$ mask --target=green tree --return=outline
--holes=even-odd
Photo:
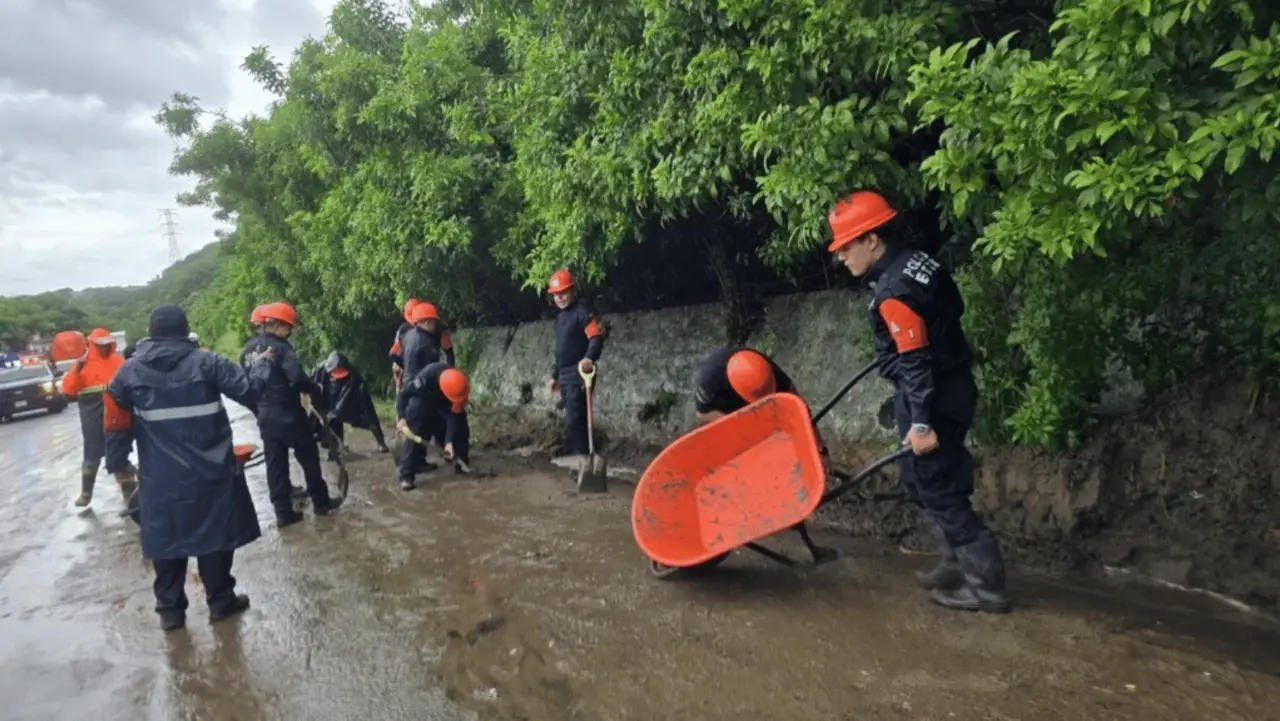
[[[1105,383],[1108,364],[1117,361],[1134,370],[1150,390],[1160,389],[1189,369],[1194,356],[1218,362],[1242,356],[1256,365],[1280,360],[1276,323],[1280,300],[1274,281],[1280,262],[1276,233],[1280,187],[1272,155],[1280,138],[1277,109],[1280,69],[1275,4],[1205,0],[1086,0],[1066,6],[1053,24],[1053,48],[1046,56],[1013,47],[1008,36],[976,53],[978,39],[938,49],[912,71],[912,94],[925,122],[946,122],[940,150],[923,165],[928,184],[946,193],[942,209],[948,223],[973,239],[978,258],[968,271],[968,296],[979,301],[969,314],[986,362],[988,390],[1007,405],[1009,429],[1016,441],[1045,445],[1075,441]]]

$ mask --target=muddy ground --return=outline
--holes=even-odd
[[[1280,398],[1255,379],[1228,369],[1168,392],[1140,413],[1110,419],[1093,430],[1084,446],[1072,452],[1053,454],[995,447],[975,448],[977,475],[974,503],[1007,543],[1009,553],[1019,563],[1056,571],[1116,569],[1180,586],[1210,590],[1233,598],[1280,618],[1280,452]],[[819,514],[831,527],[862,538],[888,540],[912,549],[928,546],[918,534],[914,510],[905,502],[893,469],[870,480],[863,493]],[[562,442],[554,419],[528,413],[513,425],[509,415],[495,414],[488,420],[502,448],[532,443],[541,448],[553,448]],[[892,449],[827,439],[838,467],[855,470]],[[658,448],[607,441],[609,454],[641,469]]]
[[[164,636],[155,624],[146,563],[137,555],[136,530],[116,513],[120,500],[104,492],[85,514],[71,509],[77,445],[72,414],[4,427],[0,505],[0,697],[6,698],[5,719],[109,718],[114,719],[441,719],[652,720],[829,719],[1094,720],[1105,719],[1252,721],[1273,718],[1280,693],[1280,635],[1275,624],[1199,596],[1015,570],[1011,582],[1017,610],[1006,617],[957,614],[934,608],[908,577],[929,558],[901,553],[897,544],[853,539],[843,532],[817,534],[843,552],[835,564],[790,570],[749,554],[736,554],[716,574],[677,583],[652,579],[629,533],[629,485],[619,479],[608,496],[577,496],[566,472],[509,436],[475,455],[480,478],[439,474],[411,493],[398,491],[390,458],[373,453],[367,434],[352,432],[352,500],[340,514],[278,531],[272,527],[260,468],[249,471],[265,537],[239,554],[236,575],[255,605],[242,619],[209,627],[195,580],[188,630]],[[783,537],[772,544],[799,555],[798,541]],[[253,441],[242,416],[236,435]],[[620,455],[613,465],[637,465]]]

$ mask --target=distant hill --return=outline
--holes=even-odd
[[[231,239],[217,241],[182,259],[144,286],[90,288],[77,291],[68,288],[35,295],[0,298],[0,346],[8,350],[20,350],[32,335],[38,333],[46,337],[67,328],[85,331],[97,326],[126,331],[131,342],[145,336],[147,317],[152,309],[163,304],[188,305],[213,282],[220,267],[234,251]]]

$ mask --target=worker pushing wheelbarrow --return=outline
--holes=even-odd
[[[835,559],[835,551],[815,545],[804,523],[819,507],[847,493],[872,474],[912,451],[906,447],[879,459],[854,476],[828,471],[815,425],[859,381],[879,366],[875,361],[858,373],[815,417],[795,390],[793,384],[770,359],[755,351],[727,349],[712,356],[699,372],[698,416],[706,424],[675,441],[654,459],[637,485],[632,508],[633,531],[640,549],[650,558],[653,575],[666,579],[688,569],[714,567],[739,548],[747,548],[789,566],[796,561],[759,544],[759,540],[784,530],[797,529],[816,564]],[[724,412],[734,404],[716,403],[727,395],[725,385],[741,400],[736,411]],[[840,482],[828,491],[826,481],[829,474]],[[727,382],[717,387],[716,379],[722,375]]]

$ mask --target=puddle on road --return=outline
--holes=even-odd
[[[188,631],[165,635],[155,625],[149,565],[138,556],[136,531],[114,515],[118,498],[95,500],[96,525],[69,515],[64,488],[23,490],[31,517],[11,511],[0,519],[0,639],[0,693],[7,702],[4,718],[237,719],[442,719],[483,718],[737,721],[741,719],[1104,719],[1256,721],[1272,714],[1280,694],[1280,639],[1273,626],[1164,592],[1130,586],[1014,577],[1015,613],[1006,617],[953,614],[935,608],[911,585],[909,571],[929,559],[901,556],[881,546],[827,538],[844,552],[841,560],[824,567],[789,570],[740,552],[707,578],[665,583],[652,578],[629,533],[629,483],[604,496],[576,496],[564,471],[530,458],[477,456],[477,467],[500,471],[499,477],[474,480],[439,473],[415,492],[399,492],[389,457],[371,453],[351,461],[353,505],[333,518],[313,519],[280,533],[271,526],[261,467],[249,473],[265,536],[238,554],[235,574],[254,607],[237,621],[209,626],[198,582],[189,583]],[[783,536],[769,543],[796,553],[799,541]],[[237,441],[257,441],[239,420]]]

